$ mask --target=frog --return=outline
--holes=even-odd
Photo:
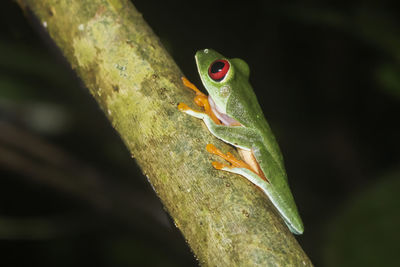
[[[240,159],[236,158],[232,153],[224,153],[212,144],[206,144],[206,150],[210,153],[216,155],[228,163],[223,163],[216,161],[211,163],[215,169],[241,175],[261,190],[269,199],[291,232],[297,235],[303,234],[304,227],[292,194],[290,189],[281,151],[274,135],[265,117],[252,87],[249,81],[250,69],[248,65],[244,60],[237,58],[227,58],[211,48],[196,51],[195,58],[197,69],[203,85],[207,92],[208,96],[202,92],[186,78],[182,77],[183,84],[195,92],[194,103],[203,110],[194,110],[184,103],[178,103],[178,109],[191,116],[202,120],[211,134],[222,141],[231,145],[237,149]]]

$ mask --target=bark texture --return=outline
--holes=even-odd
[[[211,165],[211,161],[217,159],[205,151],[206,144],[212,143],[223,150],[235,153],[233,148],[219,141],[211,135],[201,121],[179,112],[176,105],[181,101],[193,106],[193,93],[182,86],[181,79],[182,73],[138,12],[128,0],[90,0],[85,1],[73,0],[18,0],[25,12],[34,14],[81,78],[136,160],[198,259],[201,265],[208,266],[311,266],[312,264],[278,215],[266,196],[242,177],[214,170]]]

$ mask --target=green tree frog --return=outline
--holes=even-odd
[[[199,90],[185,78],[182,78],[184,85],[195,91],[196,95],[194,100],[196,104],[204,109],[204,111],[195,111],[183,103],[178,104],[178,109],[196,118],[202,119],[210,132],[219,139],[237,148],[242,160],[237,159],[230,153],[224,154],[211,143],[206,146],[207,151],[224,159],[231,164],[224,164],[217,162],[212,162],[213,168],[241,175],[262,190],[269,198],[293,234],[302,234],[304,230],[303,224],[298,212],[296,205],[290,190],[281,152],[273,134],[265,118],[249,81],[249,68],[246,62],[238,58],[228,59],[212,49],[205,49],[197,52],[195,56],[197,66],[203,85],[209,93],[208,97]]]

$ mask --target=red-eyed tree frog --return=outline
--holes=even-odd
[[[195,56],[197,67],[203,84],[209,94],[208,98],[183,76],[183,84],[195,91],[196,95],[194,100],[197,105],[204,108],[204,111],[195,111],[183,103],[178,104],[178,109],[196,118],[202,119],[210,132],[219,139],[236,147],[242,159],[237,159],[230,153],[225,154],[211,144],[206,145],[207,151],[224,159],[231,164],[223,164],[219,162],[211,163],[215,169],[221,170],[241,175],[258,187],[267,195],[276,208],[291,232],[295,234],[303,234],[304,227],[289,187],[286,173],[281,152],[273,134],[264,116],[255,94],[249,82],[249,68],[246,62],[238,58],[228,59],[212,49],[205,49],[197,52]]]

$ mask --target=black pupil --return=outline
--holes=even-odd
[[[224,67],[225,65],[226,64],[220,61],[218,61],[214,63],[211,67],[211,73],[216,73],[220,72]]]

